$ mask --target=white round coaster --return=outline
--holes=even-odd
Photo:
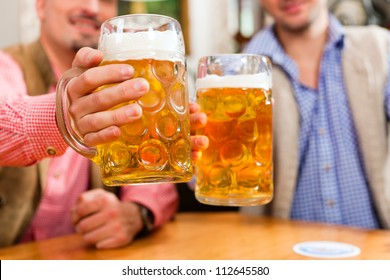
[[[328,241],[311,241],[299,243],[293,246],[293,251],[298,254],[309,257],[320,258],[344,258],[353,257],[359,255],[361,251],[360,248],[350,244],[338,242]]]

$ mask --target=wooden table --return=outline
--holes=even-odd
[[[202,259],[213,260],[246,259],[282,260],[289,259],[312,259],[293,253],[292,246],[300,242],[322,240],[344,242],[358,246],[361,250],[360,255],[348,259],[390,259],[390,230],[365,230],[311,223],[280,220],[267,217],[256,217],[244,216],[238,213],[226,212],[224,213],[204,213],[178,214],[175,220],[169,223],[149,236],[137,240],[128,246],[119,249],[109,250],[98,250],[87,246],[79,235],[73,235],[9,247],[0,249],[0,259],[60,259],[64,260],[71,259],[108,259],[139,260],[143,259],[156,260],[198,260]]]

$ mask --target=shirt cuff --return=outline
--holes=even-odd
[[[35,96],[28,99],[28,104],[25,119],[25,131],[27,136],[30,140],[31,149],[36,160],[40,160],[44,158],[58,156],[63,154],[68,146],[64,140],[58,128],[56,120],[56,110],[55,93],[51,93],[40,96]]]

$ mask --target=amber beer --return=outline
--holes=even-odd
[[[132,183],[183,182],[191,180],[192,174],[188,101],[186,78],[187,73],[182,49],[183,45],[178,45],[177,34],[171,30],[160,31],[147,29],[136,33],[108,34],[102,35],[99,47],[104,53],[103,65],[115,63],[126,63],[133,66],[135,70],[135,77],[142,77],[149,81],[150,91],[136,102],[142,107],[143,113],[142,117],[133,123],[121,127],[121,137],[116,141],[97,147],[97,155],[93,160],[100,165],[104,183],[108,185],[120,185]],[[149,41],[153,38],[153,44]]]
[[[67,95],[67,87],[74,77],[81,74],[82,69],[74,69],[67,71],[59,81],[57,86],[56,105],[56,117],[59,128],[66,142],[75,150],[82,155],[91,159],[100,166],[103,182],[109,186],[116,186],[132,184],[168,182],[186,182],[191,180],[192,174],[189,120],[189,115],[184,41],[180,25],[175,19],[166,16],[149,14],[133,14],[115,17],[102,23],[98,49],[104,53],[102,65],[117,63],[127,63],[133,66],[135,70],[135,77],[142,77],[148,80],[150,84],[150,91],[142,97],[130,102],[136,102],[142,107],[143,113],[140,119],[130,124],[121,127],[121,137],[116,141],[96,147],[90,147],[79,137],[79,133],[73,128],[71,119],[68,112],[69,107]],[[104,85],[108,87],[113,85]]]
[[[273,194],[273,179],[272,172],[273,168],[272,153],[272,111],[270,79],[269,74],[259,73],[249,74],[219,75],[207,75],[197,79],[197,101],[202,111],[208,115],[207,127],[196,132],[208,136],[210,143],[209,147],[202,155],[196,166],[196,182],[195,195],[200,202],[208,204],[234,206],[244,206],[265,204],[272,200]]]

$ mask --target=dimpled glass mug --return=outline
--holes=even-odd
[[[121,137],[117,140],[94,148],[86,146],[73,129],[67,111],[66,86],[75,75],[71,74],[60,81],[57,90],[57,118],[61,120],[59,126],[69,145],[81,154],[91,159],[100,166],[104,184],[111,186],[145,183],[170,182],[186,182],[191,180],[192,176],[189,118],[187,83],[187,72],[185,60],[185,47],[180,24],[174,19],[166,16],[147,14],[133,14],[113,18],[102,24],[99,46],[104,55],[102,65],[117,63],[127,63],[133,66],[135,70],[135,77],[142,77],[148,80],[151,88],[146,95],[135,101],[142,107],[143,114],[140,119],[132,123],[121,127]]]
[[[196,101],[208,118],[206,127],[196,132],[209,137],[209,148],[203,152],[196,166],[195,197],[202,203],[214,205],[237,206],[248,206],[265,204],[271,201],[273,196],[272,124],[272,112],[271,91],[272,81],[270,60],[266,56],[245,54],[223,54],[200,58],[196,83]]]

